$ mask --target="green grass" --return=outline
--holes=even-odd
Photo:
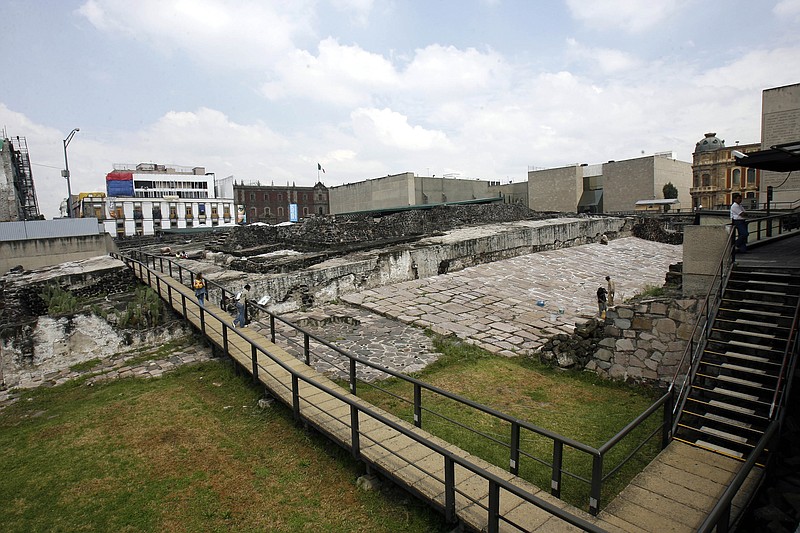
[[[421,380],[537,426],[596,448],[606,442],[653,403],[656,396],[649,390],[603,380],[593,374],[566,372],[539,364],[532,359],[496,357],[481,349],[451,338],[435,337],[435,347],[443,354],[439,360],[414,376]],[[509,469],[511,424],[430,392],[422,391],[422,428],[504,469]],[[553,440],[523,429],[520,440],[524,455],[520,458],[520,475],[542,488],[549,489],[552,472]],[[358,395],[408,421],[413,422],[413,387],[402,381],[395,379],[372,386],[360,384]],[[604,483],[601,504],[607,504],[649,460],[657,454],[659,439],[657,435],[632,461]],[[661,421],[660,411],[618,445],[605,457],[604,472],[608,472],[632,452]],[[589,484],[565,475],[562,479],[562,499],[584,509],[588,508]],[[564,450],[563,469],[588,480],[591,476],[591,456],[567,446]],[[454,420],[483,434],[478,435],[445,419]],[[403,399],[399,399],[380,391],[379,387]]]
[[[297,428],[290,411],[278,403],[263,412],[256,405],[261,393],[219,361],[183,367],[158,379],[126,379],[87,386],[79,379],[60,386],[26,391],[17,402],[0,411],[0,502],[0,523],[4,532],[56,531],[323,531],[336,532],[449,531],[438,514],[394,488],[368,493],[355,488],[355,479],[363,472],[345,451],[323,438]]]

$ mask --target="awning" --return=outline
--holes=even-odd
[[[800,170],[800,140],[795,142],[772,146],[770,149],[747,153],[744,157],[735,156],[736,164],[744,167],[779,172],[788,172]]]

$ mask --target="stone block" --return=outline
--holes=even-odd
[[[595,359],[608,362],[613,358],[614,354],[612,351],[605,349],[600,349],[595,352],[594,357]]]
[[[629,366],[627,370],[627,377],[630,378],[637,379],[641,379],[642,375],[642,368],[633,366]]]
[[[623,334],[623,338],[631,339],[635,339],[636,337],[636,332],[631,330],[626,330],[622,332]]]
[[[620,329],[625,330],[629,329],[631,326],[631,321],[627,319],[618,318],[613,321],[614,326]]]
[[[610,378],[615,379],[624,379],[627,375],[625,367],[619,364],[613,364],[608,370],[608,374]]]
[[[667,316],[667,304],[660,302],[652,302],[650,305],[650,312],[653,314]]]
[[[643,361],[646,368],[654,371],[657,370],[658,366],[658,362],[654,360],[650,359],[647,359]]]
[[[656,332],[658,333],[671,335],[676,333],[677,329],[676,325],[674,321],[668,318],[664,318],[660,319],[656,319],[654,322],[654,327]]]
[[[629,339],[621,339],[616,341],[615,347],[615,351],[620,352],[631,352],[635,349],[633,342]]]
[[[604,370],[608,370],[612,365],[612,363],[604,361],[595,361],[598,368],[599,369]]]
[[[612,325],[607,325],[604,329],[605,336],[606,335],[610,337],[618,337],[620,336],[622,332],[619,328]]]
[[[694,329],[694,325],[690,323],[684,323],[679,326],[676,333],[677,337],[682,340],[686,341],[690,340],[692,332]]]
[[[616,311],[619,317],[620,318],[629,319],[633,318],[634,314],[633,310],[629,308],[622,307],[618,307]]]
[[[613,349],[616,345],[616,339],[612,338],[604,338],[598,343],[599,345],[607,348],[611,348]]]
[[[631,325],[632,329],[636,330],[645,331],[650,331],[653,327],[653,322],[651,318],[642,316],[637,316],[633,318]]]

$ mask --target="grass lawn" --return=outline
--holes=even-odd
[[[573,373],[551,368],[527,358],[507,358],[494,356],[483,350],[451,338],[435,337],[434,344],[443,355],[437,362],[415,375],[418,379],[474,401],[516,418],[596,448],[605,443],[650,406],[657,397],[653,391],[603,380],[591,373]],[[511,425],[423,389],[422,396],[422,428],[504,469],[509,469]],[[520,458],[520,475],[542,488],[549,489],[552,472],[553,440],[523,429],[520,439],[523,454]],[[358,395],[408,421],[413,422],[413,387],[406,382],[393,379],[376,385],[360,384]],[[634,455],[634,459],[607,480],[603,486],[601,505],[607,504],[659,451],[660,433]],[[605,458],[604,471],[606,475],[638,446],[661,421],[660,410],[611,451]],[[562,499],[587,511],[590,484],[565,474],[562,478]],[[588,480],[591,476],[592,459],[586,454],[565,445],[563,463],[565,471]],[[445,418],[481,432],[482,436],[449,422]]]
[[[28,391],[18,402],[0,411],[0,525],[3,532],[62,531],[130,532],[141,531],[323,531],[336,532],[451,531],[438,514],[396,488],[387,487],[377,492],[364,492],[354,485],[362,469],[347,453],[325,439],[297,428],[288,410],[278,403],[263,411],[256,406],[260,393],[226,364],[217,361],[184,367],[157,379],[124,379],[87,387],[83,379],[65,385]]]

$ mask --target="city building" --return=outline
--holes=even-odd
[[[534,169],[528,171],[528,199],[530,208],[537,211],[608,213],[625,213],[635,211],[638,201],[663,199],[663,189],[666,184],[671,183],[678,191],[678,199],[689,203],[692,172],[690,163],[677,160],[672,152],[662,152],[649,156],[591,165],[577,164],[551,169]]]
[[[102,222],[107,232],[117,236],[150,235],[163,231],[195,229],[212,229],[217,226],[232,225],[237,222],[237,208],[232,198],[217,198],[213,173],[206,173],[204,167],[186,167],[159,165],[152,163],[141,163],[137,165],[114,165],[114,170],[106,175],[106,193],[98,192],[81,193],[74,196],[75,212],[79,218],[93,217]]]
[[[233,196],[238,204],[244,208],[247,223],[259,222],[273,224],[290,221],[295,221],[313,215],[326,215],[330,213],[328,188],[321,182],[316,183],[313,187],[298,187],[293,184],[284,186],[263,185],[258,182],[254,183],[237,183],[234,179],[233,186]]]
[[[42,218],[39,212],[30,161],[25,137],[8,138],[4,134],[0,138],[0,222],[37,220]]]
[[[693,155],[692,173],[691,204],[694,209],[727,209],[732,202],[732,194],[737,191],[743,195],[743,205],[748,209],[755,209],[759,203],[760,170],[741,167],[734,158],[733,151],[747,154],[761,149],[759,143],[726,147],[723,139],[718,138],[714,132],[704,134],[704,138],[697,142]]]
[[[785,155],[791,153],[796,159],[799,150],[796,145],[800,144],[800,83],[763,90],[762,97],[761,150],[777,150]],[[767,187],[771,187],[773,192],[772,205],[778,208],[796,208],[800,203],[800,173],[788,171],[776,171],[764,170],[760,186],[762,204],[766,201]]]
[[[433,176],[417,176],[411,172],[400,173],[329,188],[330,212],[336,214],[387,209],[423,205],[430,205],[460,202],[498,197],[499,192],[489,192],[489,183],[498,183],[477,179],[471,180],[459,178],[455,175]]]

